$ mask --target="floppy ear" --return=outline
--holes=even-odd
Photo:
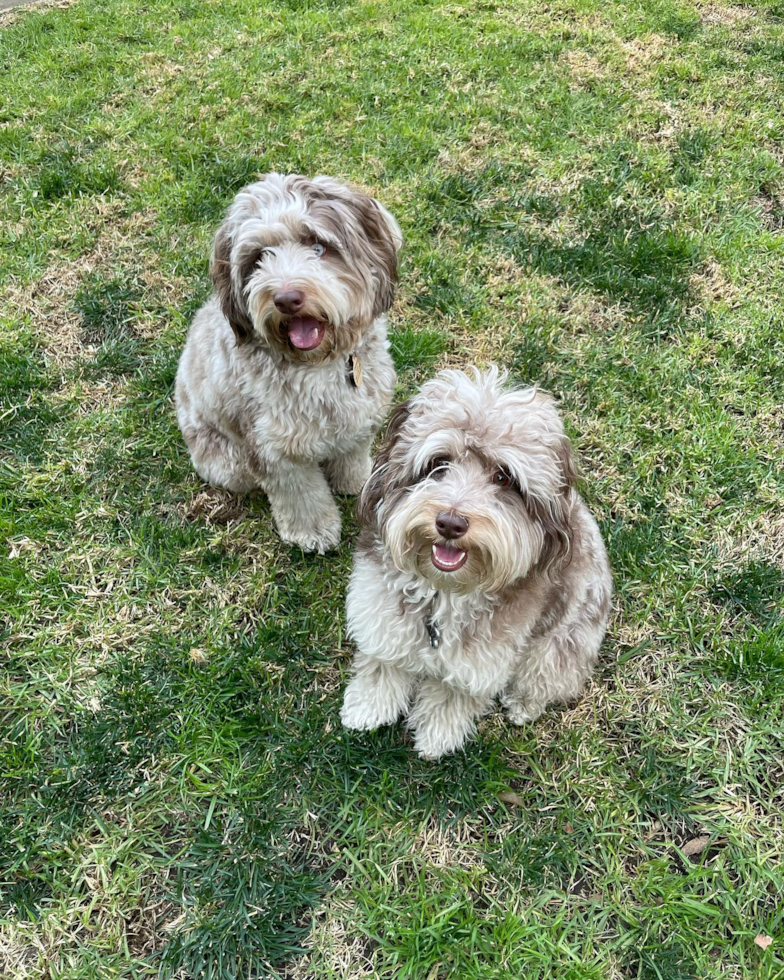
[[[222,310],[230,324],[240,345],[249,342],[253,337],[253,328],[241,290],[233,280],[231,263],[232,243],[231,236],[226,223],[219,228],[215,239],[211,261],[211,273],[216,294],[220,301]],[[244,283],[246,276],[244,267],[240,272],[240,283]],[[248,264],[243,261],[243,267]]]
[[[385,206],[375,198],[371,199],[380,213],[381,217],[387,228],[388,233],[396,252],[399,252],[403,244],[403,236],[398,222]]]
[[[377,272],[377,289],[372,316],[376,317],[389,310],[394,300],[398,276],[398,268],[397,255],[403,241],[399,225],[392,215],[376,199],[361,193],[355,193],[352,199],[352,204],[357,214],[372,255]]]
[[[562,475],[562,490],[567,491],[576,486],[578,475],[577,467],[569,438],[564,435],[559,441],[555,449]]]
[[[549,501],[542,500],[530,501],[530,509],[532,514],[542,527],[544,532],[544,545],[538,566],[544,570],[563,565],[570,558],[572,541],[571,516],[573,500],[573,492],[577,479],[577,473],[569,439],[564,434],[552,449],[557,461],[561,477],[561,484],[555,498]]]
[[[357,504],[357,514],[360,521],[365,524],[376,523],[377,508],[391,489],[395,486],[396,482],[392,475],[395,467],[393,456],[403,428],[410,415],[410,402],[406,401],[397,406],[390,417],[385,434],[384,441],[374,459],[372,471],[359,496]]]

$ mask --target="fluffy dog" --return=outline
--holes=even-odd
[[[179,424],[197,472],[207,482],[240,493],[259,488],[266,492],[281,539],[319,553],[339,544],[341,521],[330,488],[339,493],[358,493],[371,471],[370,443],[390,404],[396,378],[387,342],[385,313],[392,304],[397,280],[397,253],[403,241],[397,222],[379,202],[328,177],[283,176],[273,173],[239,192],[215,238],[211,269],[215,292],[195,316],[178,369],[175,396]]]
[[[549,703],[577,697],[592,673],[608,618],[612,587],[610,568],[598,527],[576,490],[570,447],[552,399],[535,389],[504,390],[497,368],[470,376],[456,370],[443,371],[391,417],[387,439],[358,503],[362,527],[347,599],[348,630],[358,647],[340,715],[345,726],[357,730],[389,724],[405,713],[420,756],[433,759],[460,748],[498,696],[516,725],[537,719]]]

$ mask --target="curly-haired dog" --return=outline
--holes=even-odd
[[[240,493],[259,488],[266,492],[282,540],[322,553],[340,540],[340,515],[329,488],[339,493],[358,493],[371,470],[371,440],[389,408],[396,376],[388,349],[385,314],[393,302],[397,278],[397,253],[402,243],[399,226],[389,212],[374,199],[328,177],[285,176],[272,173],[238,193],[215,239],[211,268],[215,292],[194,318],[178,370],[175,392],[178,420],[196,470],[205,481]]]
[[[346,727],[366,730],[392,723],[405,713],[419,754],[432,759],[460,748],[498,696],[514,724],[535,720],[550,702],[569,700],[579,694],[592,673],[609,614],[612,583],[605,547],[596,524],[576,489],[569,443],[552,399],[535,389],[505,390],[496,368],[472,377],[458,371],[443,371],[393,414],[386,441],[358,503],[363,526],[347,599],[348,629],[358,649],[340,715]]]

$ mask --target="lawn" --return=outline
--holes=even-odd
[[[784,977],[784,328],[784,2],[698,4],[681,0],[277,0],[80,0],[0,15],[0,271],[0,976],[14,979],[127,977],[454,980],[773,980]],[[582,487],[608,542],[618,595],[599,670],[583,698],[517,730],[495,713],[464,753],[434,765],[417,759],[402,728],[363,735],[342,731],[337,714],[351,656],[342,613],[355,526],[352,500],[343,501],[346,537],[338,554],[310,557],[280,544],[264,501],[205,488],[193,473],[173,415],[172,382],[190,317],[207,295],[210,240],[231,195],[257,173],[272,170],[335,174],[373,191],[397,215],[406,237],[399,299],[390,318],[401,397],[441,366],[496,362],[558,394],[582,466]]]

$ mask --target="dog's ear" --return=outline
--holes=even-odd
[[[375,199],[362,193],[356,193],[352,201],[371,251],[377,271],[377,289],[373,312],[375,318],[390,309],[394,300],[398,276],[398,254],[403,242],[402,234],[398,223],[388,210]]]
[[[399,252],[403,244],[403,234],[397,221],[384,205],[375,198],[370,198],[377,209],[386,227],[388,234],[396,253]]]
[[[211,260],[211,274],[215,290],[221,304],[222,310],[230,324],[240,345],[249,342],[253,337],[253,328],[242,293],[242,285],[238,287],[232,274],[232,239],[226,223],[223,224],[216,234]],[[239,278],[240,284],[243,284],[247,276],[245,269],[247,262],[243,261]],[[251,266],[255,265],[256,258]]]
[[[567,491],[576,486],[578,475],[577,467],[569,438],[564,435],[559,441],[555,448],[555,452],[559,463],[562,479],[562,490]]]
[[[384,440],[375,457],[372,471],[359,496],[357,504],[357,514],[360,521],[365,524],[375,523],[377,508],[397,482],[392,475],[394,468],[394,452],[410,413],[410,402],[406,401],[397,406],[390,417],[385,434]]]
[[[533,514],[544,530],[544,544],[539,563],[540,568],[545,570],[562,565],[570,559],[572,539],[571,516],[574,497],[573,490],[577,481],[577,471],[569,439],[564,434],[552,449],[557,461],[561,479],[556,497],[548,501],[541,500],[534,502],[532,506]]]

